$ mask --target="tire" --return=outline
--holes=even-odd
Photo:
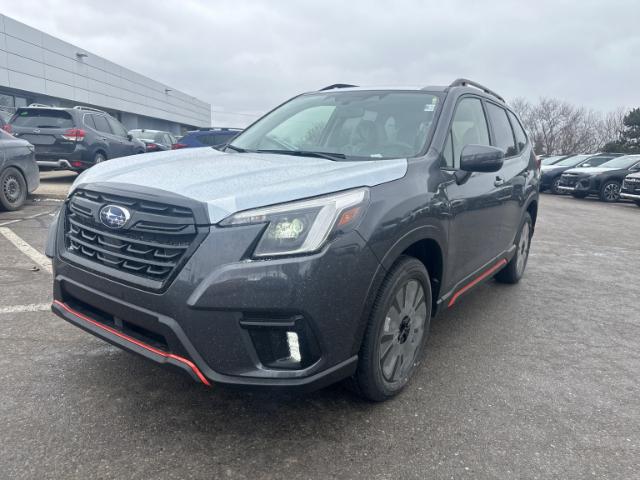
[[[638,201],[635,201],[635,203],[639,208],[640,206],[640,200],[636,200]]]
[[[99,151],[94,154],[94,165],[106,161],[107,159],[106,155],[102,152]]]
[[[600,190],[599,197],[601,201],[609,203],[614,203],[620,201],[620,195],[621,183],[617,181],[605,181]]]
[[[20,171],[13,167],[9,167],[0,173],[0,206],[3,210],[12,211],[16,210],[22,207],[27,197],[27,186],[24,177]]]
[[[582,199],[586,198],[588,194],[583,192],[578,192],[580,193],[571,193],[571,194],[573,197],[578,199]]]
[[[495,275],[495,280],[501,283],[512,284],[518,283],[524,274],[529,254],[533,229],[532,219],[528,212],[526,212],[518,234],[515,241],[516,249],[516,253],[507,265]]]
[[[554,179],[549,188],[550,192],[553,194],[558,195],[563,193],[559,190],[560,177],[559,177],[555,179]]]
[[[406,386],[418,365],[428,332],[431,315],[432,297],[429,275],[423,263],[413,257],[401,256],[386,276],[377,295],[365,333],[359,356],[356,374],[350,381],[352,389],[366,399],[373,401],[384,401],[396,395]]]

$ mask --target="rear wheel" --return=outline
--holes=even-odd
[[[614,181],[607,181],[601,187],[599,196],[602,201],[611,203],[619,201],[620,197],[620,190],[621,186],[620,182]]]
[[[396,395],[404,388],[415,371],[421,355],[430,323],[432,299],[430,282],[428,273],[422,262],[412,257],[403,256],[397,262],[384,280],[376,299],[361,347],[356,375],[352,380],[352,386],[362,396],[373,401],[383,401]]]
[[[106,156],[104,153],[100,152],[96,152],[96,153],[94,156],[94,164],[102,163],[103,162],[107,160]]]
[[[519,233],[515,240],[516,252],[514,256],[506,266],[494,276],[498,282],[512,284],[518,283],[524,273],[528,259],[532,234],[533,233],[531,216],[526,212]]]
[[[26,182],[20,171],[13,167],[9,167],[0,174],[0,206],[5,210],[11,211],[19,209],[25,202],[27,195],[27,189]]]

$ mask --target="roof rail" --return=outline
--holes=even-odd
[[[323,91],[335,89],[346,88],[357,87],[356,85],[337,83],[339,84],[333,84],[320,89],[317,91]]]
[[[32,103],[27,106],[29,107],[42,107],[51,108],[52,106],[50,105],[38,103]]]
[[[90,107],[78,105],[76,106],[74,106],[73,109],[80,110],[84,110],[102,113],[107,113],[102,110]]]
[[[468,79],[463,78],[459,78],[452,82],[449,87],[468,86],[474,87],[479,89],[486,93],[491,95],[495,97],[504,103],[506,103],[503,97],[483,85]]]

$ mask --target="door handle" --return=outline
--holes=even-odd
[[[503,185],[505,182],[503,178],[498,176],[497,175],[494,182],[494,186],[498,187]]]

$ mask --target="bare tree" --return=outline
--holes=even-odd
[[[623,128],[624,109],[619,109],[604,115],[596,111],[575,106],[568,102],[552,98],[542,97],[536,105],[522,98],[516,98],[510,105],[521,119],[531,138],[536,152],[542,154],[562,154],[593,153],[601,150],[605,144],[618,139]]]

